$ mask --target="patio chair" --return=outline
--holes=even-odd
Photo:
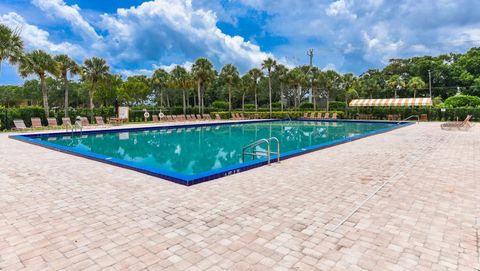
[[[323,113],[322,112],[318,112],[317,115],[317,119],[323,119]]]
[[[81,117],[80,120],[80,122],[83,127],[90,126],[90,123],[87,117]]]
[[[62,125],[66,127],[71,126],[72,126],[71,119],[67,117],[63,117],[65,118],[62,118]]]
[[[315,119],[316,117],[316,113],[314,112],[312,112],[309,114],[310,115],[305,118],[311,119]]]
[[[197,120],[197,118],[195,114],[190,114],[190,118],[195,121]]]
[[[472,119],[472,115],[468,115],[465,119],[464,121],[456,121],[448,122],[441,124],[441,129],[446,130],[450,130],[454,129],[461,130],[466,130],[470,129],[473,125],[470,121]]]
[[[244,114],[245,113],[240,113],[241,118],[245,120],[247,119]]]
[[[59,126],[56,118],[47,118],[48,127],[51,128],[57,128]]]
[[[305,119],[309,118],[309,113],[308,112],[304,112],[303,117]],[[310,116],[311,116],[311,115],[310,114]]]
[[[159,120],[158,115],[153,114],[152,117],[152,121],[155,122],[159,122]]]
[[[41,122],[41,119],[39,118],[31,118],[31,122],[32,126],[30,127],[35,128],[42,128],[43,126]]]
[[[336,112],[334,114],[333,112],[331,119],[336,120],[338,115]]]
[[[106,126],[106,125],[102,116],[96,116],[95,118],[96,124],[102,126]]]
[[[328,112],[326,112],[323,118],[326,119],[330,119],[330,113]]]
[[[15,119],[17,120],[13,120],[14,126],[13,130],[24,130],[28,129],[25,124],[25,122],[21,119]]]
[[[421,114],[419,120],[422,121],[427,122],[428,120],[428,115],[426,114]]]
[[[215,114],[215,120],[221,120],[221,118],[219,114]]]
[[[209,114],[204,114],[203,116],[202,114],[202,119],[205,120],[212,120],[211,115]]]

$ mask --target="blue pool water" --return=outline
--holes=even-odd
[[[42,135],[29,135],[16,138],[29,142],[113,164],[133,169],[188,185],[234,173],[261,165],[266,163],[266,158],[259,156],[248,156],[242,161],[242,148],[257,139],[276,137],[280,142],[282,159],[288,157],[379,132],[385,131],[401,126],[399,124],[380,122],[309,121],[262,121],[242,123],[228,123],[216,125],[186,125],[182,127],[133,129],[113,131],[109,130],[98,132],[91,131],[73,135],[67,133]],[[266,151],[266,144],[254,148],[260,151]],[[271,151],[276,151],[275,143]]]

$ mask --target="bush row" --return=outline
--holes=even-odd
[[[409,117],[413,115],[417,115],[426,114],[429,121],[451,121],[459,119],[462,120],[468,115],[472,115],[474,121],[480,120],[480,108],[448,108],[444,109],[438,108],[426,108],[422,107],[404,108],[360,108],[362,107],[354,108],[350,107],[345,113],[345,118],[351,119],[355,119],[357,116],[357,114],[368,114],[372,115],[373,119],[387,119],[387,115],[399,115],[401,120]]]
[[[267,119],[271,118],[276,119],[294,119],[303,118],[304,113],[310,113],[314,111],[311,111],[273,111],[271,117],[269,112],[254,112],[248,111],[250,112],[243,112],[243,114],[246,118],[254,118]],[[222,111],[220,112],[211,112],[212,117],[214,118],[215,114],[219,114],[222,119],[231,119],[231,113],[229,112]],[[345,112],[341,111],[328,111],[331,113],[337,112],[337,118],[343,118]],[[241,111],[233,111],[232,113],[242,113]],[[327,111],[315,111],[316,112],[320,112],[324,113]]]

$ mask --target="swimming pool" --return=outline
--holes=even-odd
[[[361,138],[370,135],[388,131],[410,123],[402,123],[351,121],[267,120],[269,121],[258,121],[197,124],[159,127],[102,130],[96,131],[92,130],[81,133],[66,133],[34,134],[11,136],[13,138],[68,153],[131,169],[186,185],[190,185],[229,175],[267,164],[267,158],[259,155],[247,155],[242,161],[242,151],[243,147],[259,139],[277,137],[280,143],[280,158],[284,159],[315,150]],[[266,143],[252,148],[257,151],[266,151]],[[271,151],[276,152],[276,144],[272,144]],[[272,162],[277,157],[273,153]]]

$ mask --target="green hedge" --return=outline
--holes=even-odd
[[[345,102],[339,101],[330,101],[329,104],[329,109],[332,110],[341,110],[341,111],[345,110],[346,104]]]
[[[462,108],[466,107],[467,108],[473,108],[480,107],[480,97],[475,96],[463,95],[458,95],[447,98],[444,103],[445,106],[451,108]]]
[[[472,115],[474,121],[480,121],[480,108],[445,108],[443,112],[441,108],[435,108],[415,107],[403,108],[399,107],[385,108],[380,107],[376,108],[364,108],[360,107],[356,108],[350,106],[346,112],[346,118],[351,119],[356,118],[356,114],[371,114],[373,117],[373,119],[378,119],[383,120],[387,119],[387,115],[400,115],[400,119],[404,119],[413,115],[427,114],[429,121],[451,121],[459,119],[461,120],[465,119],[467,115]]]
[[[282,111],[284,112],[278,111],[273,111],[271,117],[269,112],[252,112],[248,111],[250,112],[243,112],[244,116],[247,118],[252,118],[267,119],[271,118],[276,119],[289,119],[287,118],[296,119],[303,118],[304,113],[309,113],[314,111]],[[211,114],[212,118],[215,118],[215,114],[219,114],[222,119],[230,119],[232,115],[228,112],[212,112]],[[334,113],[335,112],[338,114],[337,118],[343,118],[344,114],[344,112],[342,111],[330,111],[330,113]],[[236,111],[238,112],[233,112],[236,113],[243,113],[240,111]],[[315,111],[324,113],[326,111]]]

